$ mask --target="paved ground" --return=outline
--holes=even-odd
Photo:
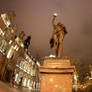
[[[27,88],[23,88],[13,87],[9,86],[9,84],[4,83],[0,81],[0,92],[39,92],[37,91],[32,91]]]

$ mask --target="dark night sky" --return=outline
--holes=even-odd
[[[18,31],[20,31],[24,30],[27,35],[31,35],[32,36],[31,47],[31,51],[34,56],[38,54],[41,56],[48,56],[48,55],[53,52],[49,49],[49,41],[53,29],[51,23],[52,15],[55,11],[56,13],[57,11],[58,15],[56,22],[60,21],[61,22],[64,24],[69,32],[67,36],[65,38],[63,44],[64,52],[65,54],[70,56],[77,57],[85,58],[91,60],[92,58],[92,0],[0,0],[0,10],[7,11],[5,10],[10,10],[15,11],[16,15],[15,21],[18,26]]]

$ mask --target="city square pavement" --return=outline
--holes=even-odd
[[[0,81],[0,92],[40,92],[38,91],[32,91],[27,88],[19,87],[15,86],[17,87],[13,87],[8,84],[5,83]]]

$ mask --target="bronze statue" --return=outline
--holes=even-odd
[[[53,48],[54,48],[54,50],[55,56],[60,58],[62,55],[62,50],[63,46],[62,45],[64,37],[68,32],[67,32],[66,28],[63,24],[59,22],[56,24],[55,23],[55,19],[57,16],[56,12],[53,16],[52,22],[53,28],[54,29],[52,35],[51,39],[50,40],[50,47]]]
[[[24,49],[28,49],[28,48],[30,44],[31,36],[28,36],[24,41]]]

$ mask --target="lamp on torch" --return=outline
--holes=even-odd
[[[54,13],[53,16],[57,17],[59,15],[56,13]]]

